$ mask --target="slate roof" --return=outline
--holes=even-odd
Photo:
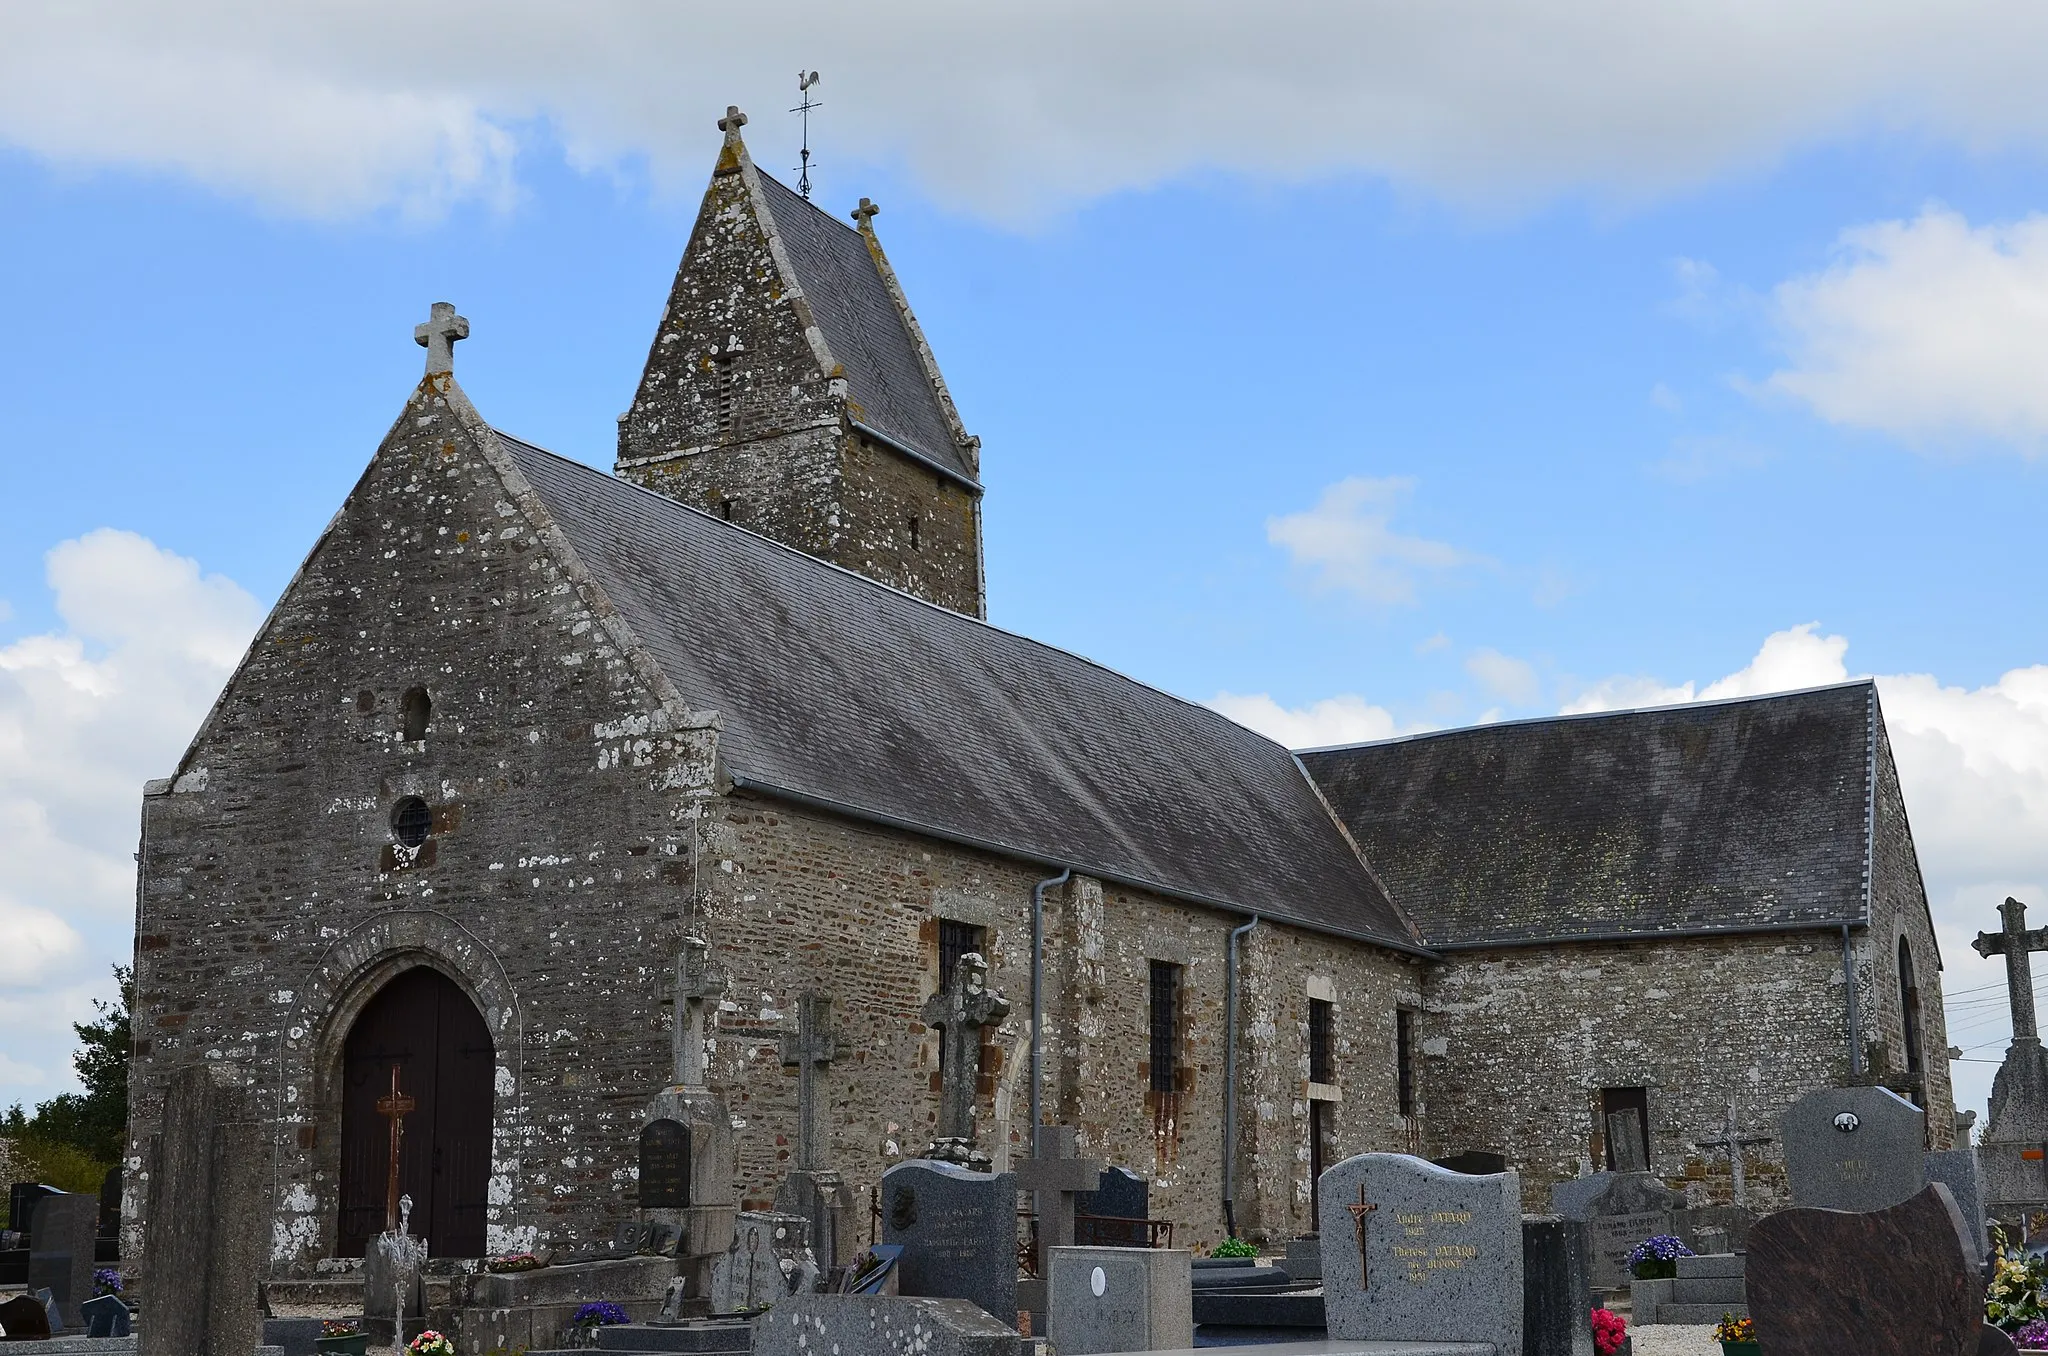
[[[1303,753],[1302,760],[1379,874],[1433,947],[1734,928],[1775,929],[1854,921],[1866,917],[1872,755],[1878,711],[1874,686],[1867,681],[1788,694],[1658,709],[1516,722]]]
[[[1181,897],[1415,950],[1418,942],[1288,751],[1210,710],[1160,692],[1079,657],[936,606],[502,434],[499,440],[614,604],[691,707],[719,712],[723,761],[738,783]]]
[[[832,354],[844,369],[849,391],[865,423],[974,483],[979,483],[962,454],[927,369],[919,356],[899,308],[860,230],[839,221],[765,173],[757,175],[792,269]]]

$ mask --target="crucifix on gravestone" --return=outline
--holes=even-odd
[[[2013,1043],[2039,1042],[2031,977],[2031,952],[2048,950],[2048,929],[2028,930],[2025,926],[2025,904],[2009,896],[2000,910],[2004,926],[1999,933],[1979,933],[1971,948],[1986,958],[2002,954],[2006,959]]]
[[[676,992],[672,1042],[676,1086],[701,1087],[705,1085],[704,1049],[705,1035],[704,1004],[724,993],[725,976],[712,958],[709,944],[696,936],[685,936],[676,960]]]
[[[973,1112],[978,1080],[982,1027],[1001,1022],[1011,1010],[1007,1000],[987,988],[988,963],[978,953],[968,952],[956,961],[950,985],[928,999],[921,1012],[925,1023],[941,1032],[941,1101],[938,1137],[973,1140]]]
[[[1739,1207],[1746,1206],[1745,1191],[1745,1171],[1742,1151],[1745,1146],[1769,1143],[1773,1137],[1765,1135],[1742,1136],[1737,1134],[1734,1102],[1728,1106],[1723,1138],[1698,1141],[1703,1149],[1723,1148],[1728,1152],[1731,1170],[1732,1203]]]
[[[414,336],[417,343],[428,350],[425,369],[427,376],[452,372],[452,348],[454,343],[469,337],[470,327],[466,318],[456,314],[454,304],[447,302],[434,302],[430,309],[430,320],[416,326]]]
[[[389,1169],[387,1191],[387,1232],[401,1230],[400,1161],[404,1117],[416,1108],[415,1098],[401,1091],[399,1065],[394,1062],[391,1072],[391,1092],[377,1101],[374,1108],[389,1119]],[[411,1201],[404,1202],[408,1214]]]
[[[1367,1255],[1367,1233],[1369,1216],[1379,1209],[1378,1204],[1366,1201],[1366,1184],[1360,1181],[1358,1202],[1345,1204],[1344,1208],[1353,1218],[1355,1232],[1360,1254],[1360,1289],[1369,1289],[1369,1263]]]
[[[836,1058],[836,1035],[831,1025],[831,998],[814,990],[800,995],[796,1030],[783,1032],[778,1043],[782,1065],[798,1067],[798,1129],[797,1170],[812,1171],[819,1167],[816,1122],[818,1091],[816,1082],[822,1067]]]

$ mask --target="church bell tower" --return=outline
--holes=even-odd
[[[864,198],[848,225],[754,167],[741,136],[746,115],[731,107],[719,124],[725,138],[631,408],[620,418],[617,475],[714,515],[969,616],[986,616],[980,525],[979,440],[967,434],[874,230],[875,206]]]

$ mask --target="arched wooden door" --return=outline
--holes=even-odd
[[[483,1255],[493,1107],[494,1049],[483,1017],[462,990],[441,973],[421,966],[401,973],[377,992],[350,1028],[344,1050],[338,1256],[363,1256],[368,1240],[385,1229],[390,1150],[390,1118],[378,1111],[378,1102],[390,1094],[395,1066],[402,1092],[415,1103],[404,1119],[400,1155],[400,1191],[412,1197],[411,1233],[426,1238],[431,1256],[476,1258]]]

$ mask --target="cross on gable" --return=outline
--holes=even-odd
[[[729,105],[725,116],[719,119],[717,123],[718,130],[730,134],[736,134],[740,128],[746,125],[750,119],[735,105]]]
[[[882,210],[867,197],[862,197],[859,201],[859,205],[850,215],[858,226],[865,229],[871,226],[872,218]]]
[[[2009,896],[2000,909],[2003,927],[1999,933],[1979,933],[1971,948],[1986,958],[2002,954],[2006,959],[2014,1041],[2038,1041],[2030,962],[2032,951],[2048,951],[2048,929],[2028,930],[2025,926],[2025,904]]]
[[[1379,1209],[1378,1204],[1369,1202],[1366,1198],[1366,1184],[1360,1182],[1357,1202],[1345,1204],[1343,1208],[1352,1216],[1360,1257],[1360,1289],[1369,1289],[1369,1263],[1366,1250],[1368,1217]]]
[[[470,328],[466,318],[456,314],[454,304],[447,302],[434,302],[431,307],[429,320],[416,326],[414,336],[417,343],[428,350],[425,372],[429,375],[452,373],[452,345],[469,336]]]

